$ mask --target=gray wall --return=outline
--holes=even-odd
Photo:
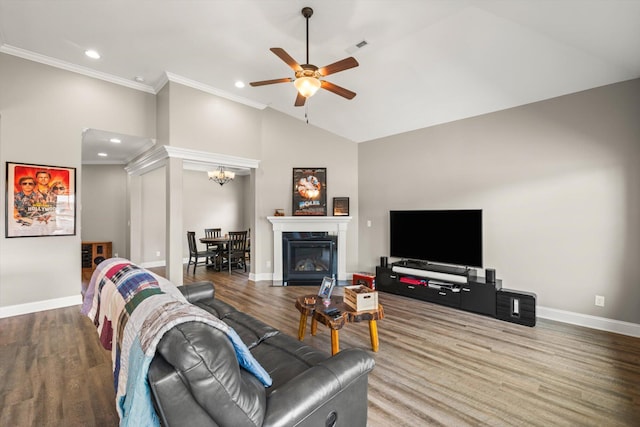
[[[505,287],[536,292],[540,306],[636,323],[640,323],[640,125],[640,80],[634,80],[499,112],[361,144],[359,148],[360,266],[370,270],[389,249],[388,211],[394,209],[484,209],[484,266],[495,268]],[[595,307],[595,294],[606,296],[605,307]],[[392,174],[379,174],[387,168],[394,170]],[[372,220],[372,228],[366,228],[366,220]]]
[[[220,228],[223,234],[233,231],[243,231],[250,229],[250,223],[246,222],[245,214],[247,210],[246,197],[248,192],[249,176],[238,176],[232,181],[222,186],[209,180],[206,172],[184,171],[183,199],[185,208],[183,222],[185,236],[187,231],[196,231],[196,237],[204,237],[204,228]],[[184,256],[188,257],[188,249],[186,236],[184,242]],[[204,245],[198,242],[198,247],[204,250]]]
[[[166,235],[165,178],[165,168],[158,168],[142,176],[142,222],[142,249],[141,258],[143,263],[148,262],[158,262],[165,260],[166,254],[165,239]],[[160,254],[156,255],[158,251]]]
[[[256,258],[252,264],[252,271],[259,273],[274,271],[272,267],[266,267],[266,263],[273,260],[273,237],[272,224],[265,218],[274,214],[275,209],[280,208],[284,209],[286,215],[292,215],[292,193],[293,185],[292,172],[294,167],[327,167],[327,214],[332,215],[332,198],[339,196],[350,197],[350,212],[353,217],[347,232],[347,271],[358,271],[358,169],[357,160],[358,144],[354,143],[325,131],[270,109],[265,109],[262,118],[262,144],[260,156],[260,167],[256,172],[256,193],[260,196],[256,201],[257,232],[262,238],[254,249]]]
[[[169,142],[160,144],[203,151],[213,153],[224,154],[253,159],[258,159],[261,151],[261,119],[262,111],[179,84],[169,81]]]
[[[76,182],[81,182],[81,142],[83,128],[108,129],[122,134],[155,136],[155,99],[153,95],[0,53],[0,113],[2,117],[0,132],[0,163],[4,169],[7,161],[70,167],[77,168]],[[79,299],[81,272],[81,259],[80,255],[82,226],[80,212],[77,210],[77,232],[75,236],[15,238],[6,239],[4,227],[0,230],[0,307],[71,297]],[[0,223],[4,224],[6,184],[3,178],[0,190],[1,206]],[[78,207],[82,205],[82,193],[77,196]]]
[[[230,231],[247,230],[251,227],[245,221],[246,201],[249,176],[237,176],[235,180],[222,186],[208,180],[207,172],[199,172],[186,169],[183,173],[183,234],[184,238],[180,240],[182,258],[188,258],[188,247],[186,239],[186,231],[196,231],[196,237],[204,237],[204,228],[221,228],[224,234]],[[142,217],[142,263],[164,264],[166,257],[165,243],[166,231],[165,225],[166,219],[165,210],[165,168],[160,168],[142,176],[142,204],[143,208]],[[199,249],[204,249],[204,245],[198,243]]]
[[[83,165],[81,186],[82,192],[81,220],[83,225],[81,233],[81,241],[112,241],[112,253],[122,257],[128,258],[127,231],[128,212],[126,208],[127,196],[127,174],[122,165]]]

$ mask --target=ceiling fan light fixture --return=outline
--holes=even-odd
[[[303,76],[298,78],[294,81],[294,85],[300,94],[306,98],[313,96],[320,88],[321,84],[320,80],[315,77]]]
[[[313,14],[313,9],[309,7],[304,7],[301,12],[306,21],[306,63],[300,64],[287,53],[284,49],[277,47],[269,49],[291,68],[295,73],[295,78],[283,78],[259,81],[250,83],[251,87],[281,83],[286,83],[293,82],[296,88],[298,93],[295,100],[294,106],[299,107],[304,106],[307,98],[311,97],[321,88],[329,91],[347,99],[351,99],[356,96],[356,93],[324,80],[325,76],[356,67],[359,65],[355,58],[349,57],[320,68],[314,65],[309,63],[309,19]]]

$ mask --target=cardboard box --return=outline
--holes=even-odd
[[[361,285],[357,285],[355,286],[348,286],[344,288],[344,294],[343,301],[355,311],[376,310],[378,309],[378,295],[377,291],[372,290],[365,286]]]
[[[363,285],[375,290],[375,274],[366,272],[353,273],[352,285]]]

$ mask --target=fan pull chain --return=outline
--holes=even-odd
[[[309,124],[308,113],[308,104],[305,104],[305,114],[306,124]]]

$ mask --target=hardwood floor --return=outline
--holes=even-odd
[[[369,378],[369,426],[640,426],[640,339],[541,319],[534,329],[390,294],[380,293],[379,299],[385,310],[385,319],[378,322],[380,351],[373,354],[377,364]],[[79,306],[0,319],[0,426],[117,426],[118,418],[115,410],[110,354],[100,347],[93,324],[79,313]],[[213,280],[217,297],[293,336],[297,336],[299,314],[293,305],[295,297],[316,291],[316,287],[273,287],[270,282],[249,282],[245,273],[216,273],[198,267],[196,274],[185,272],[185,283],[201,280]],[[371,350],[367,322],[347,325],[340,333],[340,348],[359,347]],[[320,324],[315,338],[307,332],[304,342],[330,352],[330,332]],[[151,269],[162,275],[165,269]]]

